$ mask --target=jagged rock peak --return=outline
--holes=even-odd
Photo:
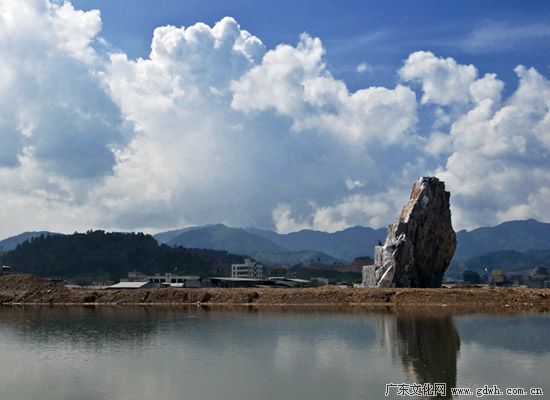
[[[389,225],[388,234],[384,245],[375,247],[375,266],[365,267],[364,276],[364,284],[368,286],[401,287],[440,287],[444,274],[452,259],[456,248],[456,235],[452,227],[450,205],[450,193],[445,190],[445,184],[436,177],[422,177],[417,179],[413,185],[410,198],[402,210],[396,223]]]
[[[445,184],[436,177],[420,177],[413,184],[410,198],[407,203],[403,208],[399,217],[399,222],[408,222],[412,214],[428,207],[432,209],[433,212],[448,214],[449,224],[450,222],[450,206],[449,202],[450,198],[450,193],[445,190]]]

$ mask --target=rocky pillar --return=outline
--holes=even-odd
[[[444,183],[435,177],[421,177],[413,185],[411,195],[409,200],[402,210],[397,222],[389,226],[386,240],[383,246],[375,246],[375,278],[378,286],[385,287],[440,287],[444,274],[452,259],[456,248],[456,236],[451,223],[450,200],[450,193],[446,191]]]

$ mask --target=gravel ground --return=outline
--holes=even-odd
[[[214,288],[192,289],[179,288],[120,290],[105,289],[97,290],[69,289],[61,283],[50,282],[31,275],[13,274],[0,277],[0,304],[124,304],[237,305],[280,306],[422,306],[458,306],[481,310],[509,309],[513,310],[550,311],[550,289],[504,288],[473,287],[428,289],[358,288],[341,288],[330,286],[315,288],[289,289],[267,288]]]

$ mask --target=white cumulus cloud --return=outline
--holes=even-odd
[[[480,76],[476,67],[427,52],[414,52],[398,72],[400,83],[392,87],[365,87],[351,92],[344,81],[334,78],[324,61],[325,49],[320,39],[303,34],[295,45],[282,44],[270,49],[229,16],[210,26],[200,22],[186,27],[164,26],[154,30],[149,57],[133,59],[123,52],[109,53],[110,45],[100,46],[101,14],[97,11],[79,11],[68,2],[0,0],[0,184],[3,188],[3,205],[0,209],[1,236],[35,228],[69,232],[92,227],[159,230],[192,224],[225,223],[236,226],[275,227],[282,232],[311,228],[333,231],[359,224],[380,227],[392,222],[408,195],[411,183],[417,176],[436,173],[452,192],[453,217],[457,227],[470,227],[516,217],[549,220],[550,89],[548,79],[533,68],[517,67],[519,86],[513,94],[504,96],[504,83],[493,73]],[[428,131],[418,132],[419,112],[426,112]]]
[[[419,51],[409,55],[399,73],[402,79],[406,81],[414,81],[420,83],[423,92],[422,99],[422,103],[431,103],[443,105],[448,105],[457,102],[466,102],[470,99],[469,86],[477,79],[477,69],[472,65],[462,65],[458,63],[452,58],[439,58],[432,53],[427,51]]]
[[[519,79],[518,89],[503,103],[499,102],[503,85],[490,76],[482,78],[489,82],[480,82],[480,86],[485,86],[489,88],[476,94],[476,104],[452,125],[449,133],[453,151],[436,173],[446,181],[454,194],[454,203],[461,223],[465,226],[475,226],[479,224],[493,224],[513,217],[522,218],[531,215],[547,221],[548,216],[544,216],[549,202],[542,201],[540,193],[546,193],[550,187],[550,178],[547,172],[550,167],[550,154],[547,139],[550,132],[547,121],[550,107],[550,82],[535,70],[520,66],[515,69]]]
[[[395,89],[369,88],[350,94],[343,82],[333,79],[322,62],[324,51],[320,40],[303,35],[296,47],[283,45],[266,52],[261,41],[244,30],[231,18],[225,18],[211,27],[199,23],[186,28],[164,27],[155,29],[150,58],[130,61],[125,54],[113,54],[103,77],[111,95],[127,119],[133,123],[137,132],[130,144],[117,155],[117,163],[113,175],[98,194],[98,203],[104,205],[106,217],[123,226],[159,226],[223,222],[235,225],[271,224],[271,212],[279,203],[289,201],[298,208],[307,206],[311,201],[335,201],[339,195],[338,190],[325,191],[325,185],[342,188],[340,183],[357,165],[362,169],[361,180],[380,173],[379,181],[388,174],[377,168],[368,151],[359,152],[347,146],[348,141],[365,135],[377,136],[377,143],[395,142],[409,131],[416,120],[414,92],[401,86]],[[318,127],[330,135],[296,134],[307,126],[310,131]]]
[[[321,206],[314,203],[310,204],[310,213],[299,216],[293,215],[293,209],[287,204],[280,204],[273,210],[273,218],[278,232],[286,233],[304,229],[313,229],[330,232],[336,232],[356,225],[360,225],[378,228],[383,227],[395,220],[396,216],[396,211],[406,200],[406,192],[399,190],[390,190],[390,191],[373,195],[356,194],[345,197],[333,204]]]
[[[101,60],[92,46],[101,27],[100,13],[96,11],[83,12],[74,9],[70,3],[58,5],[38,0],[24,0],[20,1],[0,0],[0,142],[0,184],[3,189],[3,205],[0,210],[5,232],[16,233],[21,230],[45,226],[54,229],[71,229],[88,225],[93,221],[92,212],[77,212],[82,218],[74,218],[73,210],[84,210],[88,188],[95,186],[107,175],[111,173],[116,162],[114,152],[126,143],[125,131],[119,109],[105,92],[98,76]]]
[[[381,144],[396,143],[407,138],[416,123],[416,102],[414,93],[408,88],[400,85],[393,89],[374,87],[359,90],[353,93],[349,92],[344,82],[334,79],[323,62],[324,49],[320,40],[304,34],[296,47],[281,45],[267,53],[264,57],[261,64],[256,66],[231,85],[234,95],[232,103],[233,108],[247,112],[273,110],[280,114],[291,118],[293,131],[310,131],[333,134],[337,139],[353,144],[371,142]]]

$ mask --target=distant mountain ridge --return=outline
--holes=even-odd
[[[232,263],[243,263],[243,257],[222,251],[207,249],[194,249],[161,245],[151,236],[141,233],[133,233],[94,231],[88,231],[84,233],[76,233],[69,235],[45,235],[26,242],[1,256],[1,262],[12,267],[12,271],[32,274],[40,276],[69,278],[88,283],[95,280],[114,281],[127,276],[128,272],[135,270],[148,274],[167,272],[189,275],[199,275],[205,277],[215,275],[229,275]]]
[[[284,234],[279,234],[273,231],[251,228],[231,228],[220,224],[172,230],[153,235],[157,241],[168,245],[231,251],[231,253],[250,256],[263,263],[294,265],[299,263],[308,264],[315,262],[330,264],[341,262],[350,262],[357,257],[367,256],[372,257],[374,248],[378,240],[384,242],[387,232],[385,228],[375,229],[358,226],[332,233],[308,230]],[[470,231],[462,230],[457,233],[458,247],[452,263],[468,261],[469,268],[477,265],[486,264],[487,258],[481,257],[485,255],[491,260],[499,259],[499,265],[506,268],[507,265],[514,266],[521,262],[529,264],[536,263],[550,265],[550,256],[545,251],[550,249],[550,224],[531,219],[527,220],[510,221],[491,227],[482,227]],[[42,235],[50,235],[56,233],[44,231],[26,232],[0,241],[0,252],[6,252],[28,239]],[[533,249],[541,253],[534,259],[529,257],[533,254],[524,255]],[[515,251],[523,254],[504,253],[501,251]]]
[[[321,261],[326,264],[331,263],[325,256],[337,261],[351,262],[355,258],[365,256],[371,257],[378,240],[384,243],[387,233],[387,228],[374,229],[358,226],[332,233],[308,230],[284,234],[279,234],[272,231],[253,228],[230,228],[223,225],[202,226],[160,233],[154,236],[160,241],[164,238],[171,238],[166,243],[173,245],[190,245],[197,247],[208,245],[215,249],[223,249],[239,254],[246,254],[263,262],[282,263],[288,254],[288,265],[296,261],[296,255],[291,253],[310,251],[305,260],[316,260],[315,253],[319,253]],[[532,219],[528,220],[509,221],[492,227],[482,227],[470,231],[462,230],[457,233],[458,244],[454,259],[455,262],[503,250],[525,252],[531,249],[550,250],[550,223],[544,223]],[[221,236],[214,234],[210,235],[211,242],[196,242],[196,236],[207,235],[205,231],[214,230],[231,231],[232,243],[227,243],[222,240],[216,240]],[[240,237],[247,240],[237,246]],[[251,239],[252,234],[265,240]],[[268,250],[276,246],[284,250]],[[255,243],[256,247],[250,247],[249,243]]]
[[[480,273],[486,273],[496,269],[502,269],[509,273],[527,273],[538,267],[546,267],[550,266],[550,250],[538,249],[533,249],[523,252],[512,250],[501,250],[480,255],[460,260],[453,261],[446,274],[448,277],[461,279],[465,270],[471,270]]]
[[[179,231],[172,231],[172,233],[178,233],[164,242],[169,245],[180,245],[186,247],[203,248],[222,249],[238,253],[254,252],[258,251],[277,252],[285,251],[286,249],[261,236],[250,233],[243,229],[228,227],[222,224],[217,224],[200,227],[190,228]],[[161,234],[159,235],[154,235],[155,239],[163,242],[162,238],[166,238],[166,235]]]
[[[527,220],[518,220],[505,222],[493,227],[484,227],[475,229],[471,231],[462,230],[457,233],[457,240],[458,244],[454,259],[459,260],[492,252],[503,250],[512,250],[523,252],[533,249],[550,249],[550,223],[544,223],[531,219]]]
[[[42,236],[61,235],[58,233],[46,231],[28,231],[5,239],[0,241],[0,252],[6,252],[15,249],[17,245],[22,243],[30,239]]]
[[[270,231],[251,228],[246,230],[269,239],[275,243],[292,251],[311,250],[322,252],[339,259],[349,262],[353,261],[356,257],[368,256],[372,258],[375,246],[379,239],[382,243],[385,239],[387,234],[387,228],[374,229],[360,226],[356,226],[332,233],[310,230],[303,230],[286,234],[280,234]]]
[[[303,249],[293,251],[272,241],[268,238],[241,228],[233,228],[220,224],[169,231],[160,233],[154,236],[159,242],[174,246],[179,246],[195,248],[205,248],[217,250],[224,250],[237,254],[249,256],[263,263],[295,265],[295,264],[320,260],[322,262],[331,264],[342,261],[322,252]]]

